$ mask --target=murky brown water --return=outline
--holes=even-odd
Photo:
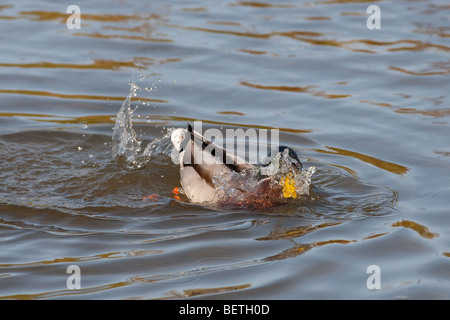
[[[274,299],[450,299],[449,183],[450,171],[450,80],[450,7],[446,1],[285,1],[281,2],[197,1],[103,1],[76,1],[81,10],[81,28],[70,30],[66,27],[68,1],[13,1],[0,4],[0,237],[0,299],[154,299],[177,298]],[[166,131],[202,119],[205,128],[280,129],[280,143],[294,147],[305,166],[316,166],[309,195],[267,210],[221,210],[174,199],[172,189],[180,185],[178,168],[171,160]],[[112,136],[117,112],[130,91],[130,81],[139,88],[132,100],[134,129],[144,147],[153,145],[151,155],[138,167],[113,157]],[[374,4],[381,8],[381,30],[368,30],[366,7]],[[81,271],[81,289],[68,289],[68,266],[77,265]],[[368,266],[379,266],[380,288],[368,289]]]

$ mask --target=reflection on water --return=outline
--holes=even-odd
[[[400,227],[409,228],[415,231],[423,237],[427,239],[432,239],[435,237],[440,236],[437,234],[429,231],[427,227],[419,224],[415,222],[406,220],[402,220],[391,225],[394,227]]]
[[[103,60],[96,60],[89,64],[79,64],[57,63],[48,62],[26,63],[0,63],[0,67],[7,67],[30,68],[52,68],[75,69],[103,69],[116,70],[122,68],[144,68],[150,65],[155,63],[155,59],[153,59],[146,57],[136,57],[131,61],[125,61]],[[174,60],[166,59],[166,61],[158,61],[160,64],[172,61]]]
[[[405,174],[408,170],[407,168],[401,165],[396,164],[385,161],[366,155],[354,152],[333,147],[327,147],[328,150],[316,150],[316,152],[323,153],[332,153],[352,157],[371,164],[377,167],[390,172],[397,174]]]
[[[151,14],[143,15],[135,15],[113,14],[97,14],[83,13],[83,20],[91,21],[110,22],[125,22],[129,20],[138,20],[147,21],[153,19],[161,19],[160,15]],[[22,17],[28,18],[32,20],[43,21],[48,21],[55,20],[65,24],[68,18],[68,14],[64,12],[54,11],[46,11],[34,10],[32,11],[20,11],[19,14]]]
[[[271,299],[386,298],[449,299],[448,246],[449,106],[449,6],[442,1],[284,1],[182,2],[143,3],[125,0],[81,3],[81,30],[67,30],[67,9],[49,1],[34,3],[11,2],[0,5],[3,49],[0,56],[0,299],[171,299],[198,298]],[[295,149],[305,167],[316,167],[308,195],[265,210],[214,208],[191,203],[171,190],[180,186],[178,166],[172,162],[169,131],[200,119],[206,128],[280,129],[280,142]],[[77,264],[82,270],[82,289],[70,291],[66,285],[68,265]],[[366,29],[366,8],[373,3],[381,7],[381,30]],[[380,290],[369,290],[366,285],[368,265],[379,265],[383,282]],[[128,136],[118,135],[114,127],[121,122],[128,130]],[[116,115],[125,100],[129,103],[127,113]],[[130,82],[136,86],[127,99]],[[134,164],[117,154],[128,154]]]
[[[109,101],[109,100],[116,101],[124,99],[121,97],[108,96],[90,95],[68,94],[57,93],[44,91],[24,90],[0,90],[0,93],[5,94],[11,94],[30,95],[43,96],[59,98],[67,99],[86,100],[96,100]],[[145,98],[140,98],[141,101],[164,103],[167,102],[159,99]]]
[[[159,42],[172,42],[172,41],[168,39],[139,36],[133,36],[119,35],[111,34],[89,33],[84,33],[78,32],[73,35],[85,37],[90,37],[104,39],[114,39],[135,40],[140,41]]]
[[[247,86],[252,88],[268,90],[275,90],[291,92],[304,93],[309,93],[314,96],[318,96],[328,98],[326,99],[331,99],[346,98],[351,97],[351,95],[343,94],[330,94],[322,91],[312,90],[311,89],[317,87],[315,86],[302,87],[280,86],[269,86],[253,84],[245,82],[241,82],[241,85]]]

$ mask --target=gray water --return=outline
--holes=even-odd
[[[450,294],[449,200],[450,154],[449,137],[450,7],[446,1],[285,1],[281,2],[197,1],[105,1],[13,1],[0,4],[0,294],[1,299],[170,299],[175,298],[228,299],[448,299]],[[172,162],[167,132],[200,119],[206,128],[280,129],[280,143],[295,149],[305,167],[315,166],[309,195],[266,210],[213,208],[175,199],[172,190],[180,186],[178,166]],[[141,150],[151,150],[140,166],[133,166],[122,158],[114,158],[112,136],[117,114],[130,91],[130,83],[136,83],[136,96],[131,97],[132,122]],[[381,10],[381,29],[368,30],[366,9],[375,3]],[[68,29],[66,7],[75,4],[81,9],[81,29]],[[81,289],[70,289],[67,284],[71,264],[81,268]],[[374,276],[378,276],[380,287],[372,287]],[[380,272],[369,271],[374,264]]]

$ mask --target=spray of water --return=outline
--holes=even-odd
[[[238,173],[226,174],[219,172],[213,179],[217,190],[211,203],[229,206],[244,206],[248,208],[254,207],[259,209],[272,206],[277,203],[285,202],[289,198],[299,198],[304,195],[309,195],[311,178],[315,171],[315,167],[310,167],[306,169],[299,169],[292,165],[292,160],[286,151],[278,154],[272,158],[267,166],[255,166],[253,169]]]
[[[153,155],[162,154],[170,155],[172,150],[172,145],[170,139],[171,129],[169,129],[165,135],[159,138],[156,138],[149,143],[143,151],[142,148],[142,143],[133,127],[133,111],[131,105],[131,99],[136,96],[136,93],[139,88],[133,81],[130,85],[130,91],[118,112],[113,130],[112,141],[112,154],[113,160],[124,159],[126,164],[132,168],[140,168],[147,164]]]
[[[131,98],[136,95],[136,91],[138,87],[135,83],[131,83],[130,91],[123,103],[117,114],[112,139],[112,150],[113,160],[123,156],[129,163],[133,163],[136,159],[137,154],[140,152],[141,148],[140,149],[141,142],[133,128],[132,119],[133,112],[131,109]]]

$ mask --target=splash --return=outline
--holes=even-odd
[[[113,160],[123,156],[128,162],[133,163],[141,149],[141,142],[133,128],[132,119],[133,111],[131,108],[131,100],[132,96],[136,96],[136,92],[139,87],[134,83],[130,83],[130,91],[123,103],[117,114],[112,138],[113,142],[112,147]]]
[[[150,142],[148,144],[144,150],[142,150],[142,142],[133,127],[133,114],[136,109],[132,110],[131,103],[132,97],[136,97],[136,93],[139,88],[137,84],[133,82],[130,85],[130,91],[123,103],[117,114],[113,130],[112,141],[112,156],[113,160],[124,159],[126,164],[131,168],[140,168],[147,164],[153,155],[164,154],[169,155],[172,150],[172,146],[170,140],[171,128],[162,138],[156,138]]]
[[[311,179],[317,168],[312,166],[306,169],[294,167],[288,153],[288,149],[271,159],[267,166],[257,166],[253,169],[238,173],[221,172],[217,173],[213,179],[216,189],[216,193],[211,203],[222,206],[235,206],[259,209],[268,208],[279,203],[284,203],[290,199],[301,199],[303,195],[309,196],[309,192],[311,183]]]
[[[300,195],[309,195],[309,189],[311,182],[311,178],[317,169],[312,166],[306,169],[293,168],[291,160],[287,148],[284,152],[276,154],[273,158],[264,161],[269,164],[265,166],[261,166],[259,170],[259,174],[265,176],[270,177],[277,181],[283,187],[283,195],[285,198],[292,197],[294,198]]]
[[[311,177],[315,172],[316,168],[312,166],[306,169],[297,170],[292,167],[290,158],[289,157],[288,150],[284,150],[284,153],[279,153],[275,156],[275,160],[272,160],[271,164],[275,164],[275,170],[272,167],[272,174],[269,176],[273,177],[280,182],[283,187],[283,192],[286,196],[284,197],[291,197],[295,198],[299,195],[309,195],[309,189],[311,182]],[[278,165],[278,170],[276,167]]]

